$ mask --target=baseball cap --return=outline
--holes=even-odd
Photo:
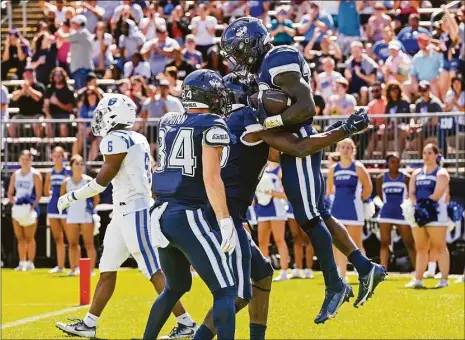
[[[80,25],[85,24],[83,25],[87,24],[87,19],[84,15],[80,14],[73,17],[70,22],[73,23]]]
[[[347,79],[343,78],[340,78],[336,80],[336,83],[343,84],[341,85],[349,86],[349,83]]]
[[[396,40],[392,40],[391,42],[390,40],[388,47],[389,49],[400,50],[402,46],[401,45],[400,41]]]
[[[15,28],[11,29],[8,33],[9,35],[13,35],[17,37],[19,36],[19,31],[16,29]]]
[[[166,79],[161,79],[159,83],[159,86],[168,86],[169,88],[170,84],[169,81]]]
[[[33,72],[34,70],[34,68],[29,64],[30,65],[26,65],[24,68],[23,72],[29,72],[27,71]]]
[[[426,90],[430,89],[430,82],[425,80],[423,80],[419,82],[419,88],[422,89]]]
[[[186,37],[186,42],[195,42],[195,36],[192,34],[188,34]]]
[[[156,28],[156,32],[159,33],[163,33],[167,31],[167,29],[166,25],[157,25]]]

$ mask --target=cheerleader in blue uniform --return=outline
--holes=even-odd
[[[279,252],[281,272],[279,276],[276,280],[288,280],[287,272],[289,256],[288,249],[285,239],[285,224],[287,219],[286,204],[286,196],[283,189],[281,181],[281,168],[278,163],[269,162],[262,178],[261,183],[265,183],[265,185],[259,183],[257,190],[256,210],[258,225],[258,239],[259,247],[264,256],[268,257],[269,252],[268,249],[271,233]],[[263,200],[259,197],[265,197]]]
[[[44,196],[48,196],[50,197],[47,209],[47,216],[56,247],[57,261],[57,266],[50,270],[49,273],[60,273],[64,271],[65,261],[65,254],[64,231],[66,223],[66,210],[63,214],[59,214],[57,206],[58,199],[60,195],[60,189],[65,178],[71,174],[70,168],[65,168],[63,164],[64,158],[64,149],[58,146],[53,149],[52,158],[54,165],[51,172],[46,176],[44,188]]]
[[[394,225],[401,237],[408,252],[412,265],[415,266],[416,253],[412,233],[410,227],[403,217],[402,210],[400,206],[404,200],[408,197],[408,189],[410,176],[399,171],[400,167],[400,157],[396,152],[385,157],[388,171],[378,176],[376,183],[377,193],[384,203],[378,219],[380,230],[381,245],[380,254],[380,264],[388,268],[390,252],[389,248],[391,244],[391,235]]]
[[[79,269],[77,260],[80,256],[79,251],[79,241],[81,233],[83,240],[87,255],[91,260],[91,268],[94,268],[96,260],[96,252],[94,244],[94,233],[93,210],[99,203],[99,195],[97,195],[86,200],[73,201],[67,210],[67,214],[65,231],[69,246],[68,254],[71,270],[68,276],[74,276],[79,274]],[[82,187],[93,179],[83,173],[83,158],[79,155],[73,155],[70,161],[72,176],[65,179],[61,187],[60,196],[64,195],[68,192],[76,190]]]
[[[8,192],[8,196],[9,202],[13,205],[12,212],[14,232],[18,242],[19,266],[14,270],[19,271],[27,271],[35,269],[34,264],[36,249],[35,233],[37,228],[37,223],[39,212],[39,204],[42,193],[42,177],[40,173],[32,167],[33,156],[29,150],[22,150],[19,160],[21,168],[15,171],[10,180]],[[14,213],[20,209],[23,213]],[[25,211],[19,207],[24,206]]]
[[[372,189],[372,183],[369,175],[363,164],[353,159],[356,151],[355,145],[352,139],[348,138],[341,141],[337,144],[337,151],[340,155],[340,161],[331,167],[328,173],[327,182],[327,196],[334,194],[334,200],[332,204],[331,211],[332,216],[340,220],[346,227],[351,237],[359,249],[364,253],[363,242],[363,228],[365,221],[364,201],[371,197]],[[335,255],[335,259],[342,278],[346,278],[347,257],[334,247]]]
[[[427,144],[423,150],[423,155],[424,167],[417,169],[412,174],[409,186],[409,197],[413,204],[415,205],[419,199],[430,199],[438,203],[438,212],[437,219],[423,226],[412,226],[412,230],[416,251],[416,268],[415,279],[405,286],[409,288],[420,288],[424,287],[422,279],[430,256],[438,261],[442,278],[435,288],[447,287],[448,283],[448,278],[450,263],[449,254],[446,241],[448,228],[447,197],[449,186],[450,177],[446,169],[442,168],[439,164],[439,150],[437,146],[433,144]]]
[[[294,257],[295,267],[291,273],[290,278],[299,278],[312,279],[314,276],[312,271],[314,251],[308,236],[302,229],[295,219],[294,215],[293,208],[290,202],[287,202],[287,213],[288,223],[293,239],[293,243]],[[304,246],[305,248],[305,261],[306,267],[304,271],[303,267],[303,256]]]

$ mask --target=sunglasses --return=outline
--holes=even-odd
[[[382,91],[379,89],[373,89],[372,88],[371,93],[378,93]]]
[[[57,73],[52,76],[56,77],[62,77],[64,76],[60,73]]]

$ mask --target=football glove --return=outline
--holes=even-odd
[[[227,218],[222,219],[219,221],[219,225],[222,238],[222,240],[220,248],[223,252],[227,253],[231,253],[234,251],[236,244],[236,232],[235,227],[233,221],[231,217],[227,217]]]
[[[344,121],[338,121],[328,126],[325,130],[326,131],[331,131],[338,128],[342,126],[343,122]]]
[[[341,126],[345,133],[347,137],[362,132],[369,126],[370,120],[368,116],[368,112],[366,108],[360,108],[353,113]]]
[[[63,210],[67,209],[74,200],[72,196],[72,192],[70,192],[60,197],[59,197],[57,205],[58,210],[60,214],[61,214]]]

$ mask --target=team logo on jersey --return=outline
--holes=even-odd
[[[247,27],[245,26],[241,26],[239,27],[238,27],[236,31],[235,36],[241,38],[247,35],[248,31]]]

